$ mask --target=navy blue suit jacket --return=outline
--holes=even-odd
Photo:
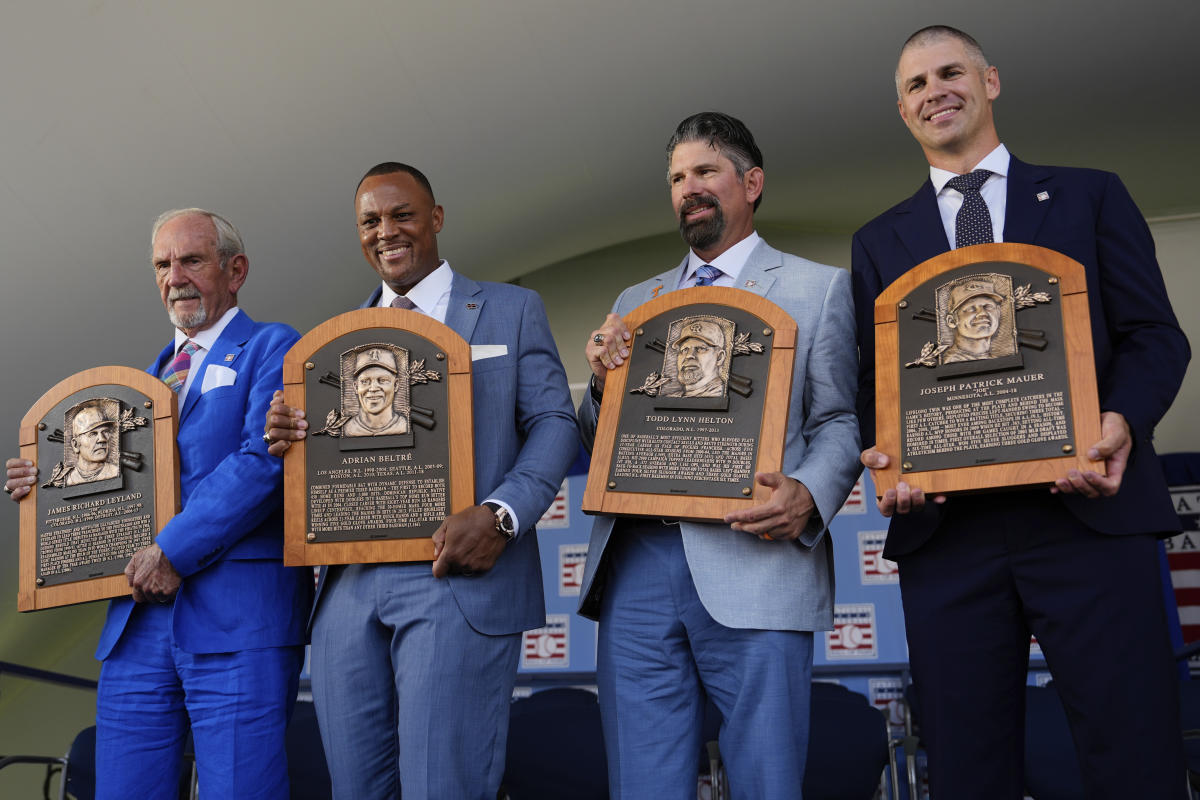
[[[450,575],[448,579],[453,595],[469,624],[477,631],[491,635],[511,634],[545,625],[545,610],[538,545],[534,526],[551,503],[577,450],[576,422],[565,375],[540,297],[534,291],[507,284],[477,282],[454,272],[445,323],[473,346],[501,346],[506,352],[472,360],[475,503],[493,497],[510,505],[523,528],[506,546],[493,568],[479,576]],[[377,287],[361,308],[377,306],[381,288]]]
[[[1129,423],[1135,444],[1119,493],[1109,498],[1087,499],[1074,495],[1062,496],[1070,511],[1090,528],[1108,534],[1163,533],[1179,530],[1152,441],[1153,429],[1174,400],[1190,358],[1190,348],[1171,309],[1147,224],[1116,174],[1088,169],[1028,165],[1013,157],[1010,164],[1003,241],[1034,244],[1064,253],[1085,266],[1092,333],[1101,410],[1121,412]],[[950,250],[931,182],[927,180],[917,193],[863,226],[853,237],[852,277],[860,352],[859,409],[863,446],[874,444],[874,300],[887,286],[915,265]],[[929,502],[922,513],[893,516],[886,548],[888,557],[912,552],[933,535],[945,508]]]
[[[281,388],[283,355],[299,338],[294,328],[278,323],[257,323],[241,310],[224,329],[205,358],[179,412],[178,446],[180,469],[181,510],[160,532],[155,540],[183,580],[174,602],[171,625],[175,642],[188,653],[212,653],[303,644],[312,591],[311,569],[283,567],[282,460],[267,454],[261,428],[274,391]],[[131,597],[112,600],[96,655],[105,659],[117,642],[135,605]],[[147,371],[159,377],[174,355],[174,342],[166,346]],[[207,391],[203,391],[207,371],[216,367],[230,370]]]

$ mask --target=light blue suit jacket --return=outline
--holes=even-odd
[[[183,580],[173,605],[171,626],[175,642],[188,653],[212,653],[303,644],[312,588],[311,570],[282,565],[282,461],[267,454],[261,429],[273,392],[281,387],[283,356],[299,337],[294,328],[278,323],[257,323],[241,310],[224,329],[205,358],[179,413],[178,443],[182,510],[159,532],[156,541]],[[105,659],[116,644],[135,605],[131,597],[112,601],[95,656]],[[233,370],[233,382],[201,392],[205,372],[215,365]],[[174,354],[174,342],[165,347],[148,372],[159,377]]]
[[[833,581],[833,551],[826,527],[847,497],[859,472],[859,439],[855,409],[857,357],[849,272],[782,253],[761,242],[752,252],[737,281],[737,286],[769,299],[794,317],[798,326],[792,389],[782,471],[807,486],[818,510],[798,542],[768,542],[720,524],[680,523],[685,552],[699,597],[711,616],[726,627],[810,631],[832,627]],[[580,613],[595,617],[603,581],[596,580],[615,519],[599,515],[594,522],[581,592]],[[625,290],[615,302],[613,312],[624,315],[664,291],[674,291],[682,266]],[[579,424],[586,445],[591,448],[599,409],[588,392],[579,406]]]
[[[511,634],[546,624],[538,546],[534,526],[554,498],[577,449],[576,426],[565,375],[540,297],[534,291],[507,284],[477,282],[454,272],[446,324],[472,345],[503,345],[507,353],[472,361],[475,502],[494,497],[510,505],[523,528],[507,546],[491,570],[476,576],[451,575],[448,579],[454,596],[468,623],[477,631],[490,635]],[[375,307],[382,291],[378,286],[362,307]],[[313,615],[319,606],[324,570]]]

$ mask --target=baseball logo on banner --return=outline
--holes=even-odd
[[[849,515],[858,515],[865,514],[867,509],[866,505],[863,479],[862,475],[860,475],[843,505],[837,513]]]
[[[537,529],[565,529],[569,527],[568,482],[565,478],[551,505],[538,521]]]
[[[894,584],[899,582],[897,563],[883,557],[883,551],[888,531],[858,531],[860,577],[862,585],[881,584]]]
[[[898,677],[868,678],[868,689],[870,702],[884,713],[890,728],[893,732],[902,731],[905,726],[904,699],[904,689],[902,680]]]
[[[1183,641],[1190,642],[1200,639],[1200,486],[1185,486],[1171,487],[1172,501],[1181,524],[1182,533],[1164,540],[1172,582],[1182,630]],[[1191,663],[1194,670],[1198,661],[1194,656]]]
[[[534,667],[565,668],[569,666],[569,614],[548,614],[546,627],[524,632],[521,665],[522,669]]]
[[[844,660],[873,660],[878,658],[876,640],[875,605],[871,603],[863,604],[834,604],[834,629],[826,633],[826,659],[831,661]]]
[[[564,544],[559,546],[559,596],[578,596],[580,593],[588,548],[587,544]]]

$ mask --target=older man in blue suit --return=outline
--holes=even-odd
[[[493,800],[504,770],[508,713],[519,655],[521,632],[545,624],[544,603],[535,524],[551,503],[576,450],[576,428],[565,377],[539,296],[535,292],[506,284],[476,282],[456,272],[438,254],[436,237],[445,216],[425,175],[410,165],[388,162],[371,169],[361,181],[356,196],[357,224],[363,256],[383,280],[362,306],[411,308],[445,323],[471,344],[476,504],[447,518],[434,535],[436,560],[432,563],[349,565],[323,569],[312,624],[313,692],[336,799],[376,798]],[[282,452],[308,428],[300,411],[285,406],[279,396],[266,423],[274,452]]]
[[[186,735],[191,728],[200,785],[205,796],[274,799],[289,794],[284,734],[296,694],[312,588],[311,572],[282,566],[282,468],[269,454],[258,430],[273,393],[281,384],[283,355],[299,337],[292,328],[276,323],[257,323],[237,307],[237,294],[249,271],[239,232],[223,217],[197,208],[165,212],[153,226],[152,264],[162,299],[176,333],[148,371],[164,379],[179,395],[180,513],[167,523],[152,545],[135,552],[126,570],[133,596],[111,602],[96,654],[102,665],[97,702],[96,797],[114,800],[176,798]],[[17,501],[27,494],[37,472],[29,461],[9,459],[7,489]]]
[[[596,517],[581,592],[581,613],[599,619],[598,680],[612,795],[617,798],[694,798],[704,696],[711,698],[722,715],[720,747],[735,796],[762,800],[799,798],[807,749],[813,632],[833,627],[833,556],[827,528],[857,477],[859,440],[854,413],[856,359],[848,272],[776,251],[755,233],[753,218],[763,190],[762,156],[750,132],[738,119],[708,111],[682,121],[668,145],[668,182],[681,233],[691,249],[679,266],[624,291],[585,349],[594,376],[578,412],[584,440],[591,443],[607,372],[626,362],[630,335],[620,316],[664,292],[699,285],[737,287],[767,298],[796,318],[798,334],[782,472],[757,474],[756,480],[772,490],[768,503],[726,515],[725,525]]]
[[[1070,471],[1051,489],[932,499],[903,481],[880,500],[881,512],[892,518],[884,555],[898,561],[913,673],[930,765],[931,793],[935,797],[1020,798],[1023,794],[1023,697],[1030,633],[1036,635],[1065,702],[1089,797],[1175,798],[1185,796],[1184,765],[1155,537],[1179,530],[1152,442],[1153,427],[1173,402],[1191,353],[1170,306],[1147,225],[1117,176],[1089,169],[1031,166],[1009,155],[996,134],[991,106],[1001,90],[999,76],[973,38],[953,28],[934,26],[914,33],[901,50],[896,76],[899,112],[930,164],[930,178],[914,195],[864,226],[853,238],[853,272],[861,358],[860,402],[864,444],[874,442],[874,300],[882,290],[914,265],[955,247],[993,240],[1036,244],[1065,253],[1085,266],[1101,411],[1101,440],[1088,449],[1090,459],[1106,462],[1107,473]],[[862,455],[865,465],[879,468],[897,455],[868,449]]]

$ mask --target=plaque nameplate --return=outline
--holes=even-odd
[[[285,455],[285,563],[289,566],[433,560],[432,536],[447,516],[474,504],[471,356],[468,344],[450,328],[412,310],[372,308],[345,313],[323,323],[297,342],[284,359],[285,403],[305,410],[309,426],[307,439],[293,443]]]
[[[1099,412],[1084,267],[1063,254],[1032,245],[1006,243],[978,245],[950,251],[914,267],[889,286],[875,301],[877,449],[892,457],[888,469],[873,471],[878,495],[903,480],[929,494],[1051,484],[1072,469],[1104,473],[1104,463],[1087,460],[1085,451],[1100,439]]]
[[[20,504],[20,564],[18,610],[28,611],[130,595],[124,570],[135,551],[152,544],[159,530],[177,513],[179,493],[178,464],[176,454],[176,397],[169,387],[150,374],[128,367],[108,366],[86,370],[65,379],[46,392],[22,419],[19,434],[20,455],[39,467],[38,481]]]
[[[667,293],[632,310],[623,320],[633,335],[625,363],[607,374],[582,510],[589,513],[718,521],[731,511],[767,502],[771,489],[754,483],[754,473],[780,470],[787,421],[796,335],[796,322],[776,304],[743,289],[700,287]]]

